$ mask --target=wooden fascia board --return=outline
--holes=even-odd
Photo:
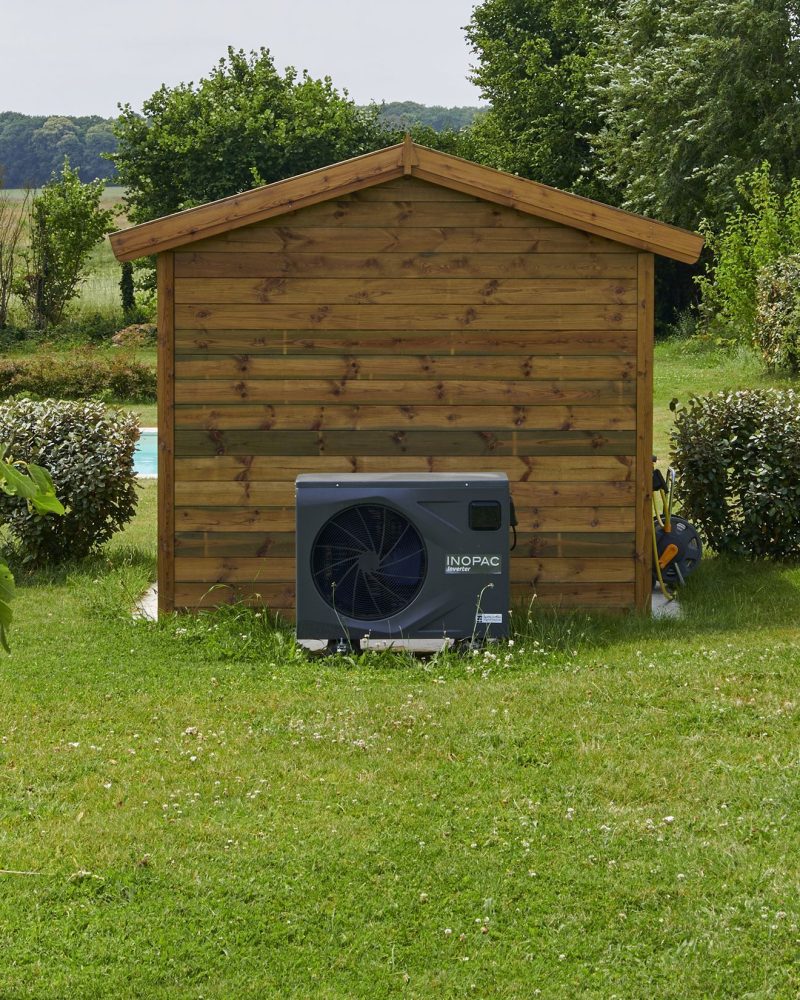
[[[586,231],[605,238],[687,263],[696,263],[703,246],[703,238],[688,231],[602,204],[597,202],[420,146],[415,146],[416,164],[411,165],[411,174],[419,179],[451,188],[568,226]]]
[[[121,261],[130,260],[164,251],[343,195],[403,175],[408,161],[404,143],[387,148],[207,204],[113,233],[109,238],[116,258]]]
[[[484,166],[413,143],[408,135],[403,143],[121,231],[110,235],[111,247],[118,260],[129,260],[174,248],[362,189],[404,175],[409,175],[615,241],[687,263],[697,262],[704,240],[696,234]]]

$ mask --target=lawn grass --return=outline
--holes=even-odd
[[[518,611],[515,643],[472,656],[445,655],[426,661],[389,653],[312,660],[296,651],[290,629],[240,608],[149,623],[132,621],[130,605],[155,575],[155,482],[144,482],[137,519],[100,556],[81,565],[19,576],[12,658],[0,659],[0,998],[448,997],[784,998],[800,995],[800,868],[798,680],[800,676],[800,568],[706,559],[681,595],[682,621],[555,615],[533,607]],[[771,385],[749,351],[726,356],[694,342],[672,341],[655,346],[655,450],[666,458],[671,398],[723,388]],[[147,425],[155,424],[155,407],[131,404]]]
[[[797,808],[800,569],[714,560],[705,561],[683,594],[684,621],[611,618],[521,613],[516,644],[469,657],[449,655],[426,661],[386,653],[313,661],[295,652],[290,631],[242,609],[146,624],[129,618],[130,599],[153,575],[155,483],[146,483],[137,519],[97,560],[61,571],[21,577],[12,657],[0,662],[0,869],[36,874],[0,874],[0,996],[4,998],[453,997],[790,997],[798,994],[800,840]]]
[[[729,351],[720,350],[700,339],[675,339],[656,342],[654,356],[654,450],[660,459],[669,455],[669,433],[674,417],[669,408],[670,399],[677,398],[685,404],[690,394],[700,395],[726,389],[761,388],[790,388],[797,382],[765,373],[756,353],[745,346]]]

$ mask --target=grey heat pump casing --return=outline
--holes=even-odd
[[[468,640],[508,636],[510,495],[507,475],[499,473],[302,474],[296,480],[296,611],[298,640],[359,641],[363,639]]]

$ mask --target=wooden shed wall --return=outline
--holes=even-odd
[[[307,471],[502,471],[508,473],[519,519],[519,541],[511,563],[512,592],[517,600],[585,607],[643,607],[649,595],[649,488],[652,296],[652,255],[417,179],[405,177],[159,255],[161,355],[161,607],[207,605],[257,594],[273,608],[291,611],[294,603],[294,478]],[[217,582],[232,586],[207,592]]]

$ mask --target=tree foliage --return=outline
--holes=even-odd
[[[128,214],[133,222],[140,222],[374,150],[386,144],[388,134],[378,120],[377,107],[361,108],[335,89],[329,78],[318,80],[291,68],[279,73],[267,48],[249,54],[229,48],[226,55],[198,85],[182,83],[172,89],[162,85],[144,104],[142,115],[125,104],[114,127],[120,144],[113,158],[121,184],[126,187]]]
[[[616,195],[599,178],[593,162],[592,137],[600,127],[598,111],[589,89],[597,48],[597,26],[600,15],[615,13],[618,0],[486,0],[475,8],[465,32],[477,60],[472,78],[492,107],[476,121],[473,135],[475,155],[493,166],[567,190],[612,201]]]
[[[737,206],[736,178],[768,159],[779,179],[787,182],[796,171],[800,152],[800,37],[800,0],[624,0],[616,17],[603,20],[602,57],[597,64],[594,97],[603,117],[603,127],[594,141],[607,183],[623,193],[622,207],[695,229],[704,218],[715,228]]]
[[[27,252],[27,272],[22,283],[22,296],[35,327],[43,329],[60,321],[66,306],[78,293],[79,287],[86,274],[90,252],[113,227],[113,211],[99,208],[105,185],[102,179],[83,184],[78,173],[65,160],[60,176],[53,178],[31,202],[29,245]]]
[[[800,252],[780,259],[760,272],[758,280],[756,317],[754,327],[754,340],[769,371],[786,370],[796,377],[800,371]]]
[[[760,273],[788,254],[800,252],[800,179],[793,181],[787,194],[782,197],[768,164],[764,162],[749,174],[736,179],[735,188],[741,200],[740,206],[728,214],[718,231],[707,229],[706,236],[711,258],[704,274],[697,279],[703,298],[701,311],[707,327],[713,333],[726,338],[753,342],[756,333],[757,287]]]
[[[7,327],[10,302],[17,278],[17,268],[28,212],[30,192],[26,191],[21,202],[10,198],[0,190],[0,331]]]
[[[418,125],[428,126],[438,133],[450,130],[458,131],[469,127],[486,110],[473,106],[459,106],[447,107],[436,105],[430,106],[411,101],[403,102],[384,102],[380,105],[378,114],[379,120],[391,128],[406,129]]]
[[[105,156],[116,149],[117,141],[113,131],[113,120],[95,116],[76,117],[64,116],[31,116],[9,111],[0,113],[0,179],[5,187],[38,187],[46,183],[54,172],[59,171],[66,157],[70,160],[83,182],[98,178],[111,179],[114,173],[113,165]]]

